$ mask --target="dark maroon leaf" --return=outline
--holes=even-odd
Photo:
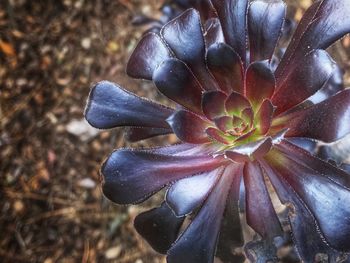
[[[223,43],[224,41],[225,43],[223,34],[222,29],[220,22],[218,18],[212,18],[208,20],[207,20],[205,24],[205,28],[206,32],[205,36],[206,44],[209,47],[214,44],[219,43]]]
[[[283,82],[280,82],[274,95],[273,94],[272,103],[277,106],[276,113],[277,115],[293,107],[313,95],[325,85],[330,78],[332,74],[336,69],[336,64],[325,50],[315,50],[296,62],[295,66],[289,70],[288,74],[285,77]]]
[[[247,163],[244,168],[244,178],[246,193],[246,211],[247,223],[264,239],[268,239],[271,243],[277,236],[283,236],[283,232],[280,223],[273,206],[267,189],[265,183],[262,171],[259,164],[256,161]]]
[[[173,131],[179,139],[185,142],[197,144],[205,143],[210,141],[207,136],[205,132],[206,128],[210,127],[210,123],[201,118],[197,115],[188,111],[183,110],[179,110],[170,116],[167,120],[169,124]]]
[[[259,107],[263,100],[269,98],[273,95],[275,88],[275,80],[274,75],[270,68],[269,64],[265,61],[258,61],[260,62],[255,62],[250,65],[247,70],[246,77],[246,96],[249,100],[253,106],[255,108]]]
[[[178,58],[186,63],[191,69],[205,90],[218,90],[217,84],[214,79],[208,71],[205,62],[205,54],[206,50],[199,13],[193,9],[189,9],[175,19],[171,21],[162,28],[161,34],[176,56]]]
[[[201,205],[210,193],[223,171],[222,167],[212,171],[182,179],[174,183],[168,190],[166,196],[166,200],[167,204],[171,207],[177,216],[181,216],[186,215],[190,213]]]
[[[205,21],[211,18],[216,17],[216,13],[214,8],[210,0],[187,0],[188,3],[189,1],[190,6],[196,8],[199,12],[203,20]]]
[[[90,93],[87,106],[85,112],[85,116],[88,122],[94,127],[102,129],[112,128],[122,126],[152,127],[157,128],[164,128],[168,130],[169,126],[165,120],[175,111],[171,109],[153,102],[139,97],[123,89],[116,84],[106,81],[102,81],[95,85],[92,89]]]
[[[218,43],[210,46],[207,53],[207,61],[208,67],[216,79],[222,91],[229,94],[233,91],[243,94],[243,65],[241,60],[237,53],[228,45],[224,43]]]
[[[228,116],[223,116],[221,117],[215,118],[214,121],[215,125],[222,131],[225,132],[233,129],[234,127],[234,121],[232,117]]]
[[[245,65],[246,60],[246,56],[247,42],[246,44],[247,36],[247,23],[246,18],[247,12],[248,0],[212,0],[214,6],[218,14],[223,30],[226,41],[236,52],[241,58]]]
[[[304,163],[298,163],[291,159],[285,154],[274,149],[265,157],[271,167],[279,173],[294,190],[296,194],[300,197],[308,208],[313,214],[323,235],[328,243],[333,247],[339,250],[350,251],[350,243],[347,241],[350,234],[350,206],[347,205],[350,198],[350,189],[332,180],[325,175],[323,171],[313,169]],[[334,173],[338,169],[334,167]]]
[[[338,66],[340,65],[335,65],[335,69],[333,72],[331,76],[321,89],[308,99],[310,101],[315,104],[321,102],[334,95],[345,88],[343,79],[344,71]]]
[[[273,115],[275,108],[269,99],[265,99],[261,105],[255,117],[255,126],[257,129],[257,133],[261,134],[262,135],[266,134],[269,130],[271,125]]]
[[[103,165],[101,171],[103,178],[103,191],[107,198],[119,204],[123,204],[138,203],[143,201],[169,183],[191,175],[212,170],[220,166],[224,163],[223,158],[216,158],[206,155],[198,156],[182,155],[174,156],[158,153],[152,149],[148,152],[144,150],[138,150],[122,149],[114,152],[110,155]]]
[[[127,127],[125,130],[125,138],[130,142],[135,142],[157,136],[171,134],[172,130],[169,128],[149,128]]]
[[[346,173],[338,169],[335,169],[336,167],[325,160],[321,160],[300,147],[293,144],[287,140],[282,140],[276,147],[280,151],[289,156],[287,157],[297,162],[308,165],[311,168],[318,171],[322,171],[323,174],[325,174],[334,181],[347,187],[350,189],[350,176]]]
[[[208,119],[212,120],[215,118],[226,115],[225,107],[225,103],[227,96],[225,93],[218,91],[209,91],[211,92],[206,92],[203,94],[202,103],[202,108],[203,112]]]
[[[209,196],[196,216],[184,232],[180,236],[179,238],[169,250],[167,259],[169,263],[173,263],[184,262],[188,263],[209,262],[213,262],[217,242],[222,219],[226,205],[226,202],[233,178],[237,174],[239,166],[234,164],[227,167]]]
[[[153,249],[160,253],[165,254],[172,244],[176,239],[179,233],[182,224],[184,220],[184,217],[178,217],[174,215],[172,210],[168,206],[164,201],[161,206],[140,214],[135,218],[134,224],[135,228],[140,235],[147,240]]]
[[[297,137],[289,137],[291,138],[286,138],[285,140],[305,150],[313,155],[316,154],[318,141],[313,139]]]
[[[311,51],[317,49],[326,49],[334,42],[350,31],[350,7],[348,0],[322,0],[314,3],[308,10],[299,24],[292,38],[291,42],[276,71],[277,82],[278,86],[281,81],[283,81],[290,68],[294,66],[296,62]]]
[[[261,163],[280,199],[282,203],[286,205],[290,203],[294,206],[289,208],[289,220],[291,225],[293,236],[293,240],[297,248],[297,251],[300,258],[306,262],[314,262],[317,254],[324,253],[328,255],[330,259],[335,259],[339,253],[334,250],[324,242],[324,238],[320,232],[314,216],[310,211],[305,204],[283,178],[282,175],[278,174],[273,170],[264,162]]]
[[[244,243],[243,235],[240,220],[239,208],[240,196],[240,187],[242,180],[242,168],[240,168],[233,178],[233,183],[230,190],[227,200],[227,204],[224,216],[221,227],[219,239],[217,249],[216,256],[226,263],[243,263],[245,258],[242,252],[240,255],[238,252],[233,249],[242,247]]]
[[[331,142],[341,138],[350,132],[350,90],[345,90],[323,102],[281,117],[273,121],[273,125],[280,123],[285,128],[289,128],[286,136],[293,137],[306,137],[327,142]]]
[[[171,57],[171,53],[170,51],[159,36],[153,33],[149,33],[143,37],[133,52],[128,62],[127,69],[127,74],[134,78],[138,78],[152,80],[153,71],[166,59]]]
[[[281,31],[286,11],[286,6],[282,0],[273,1],[267,0],[256,0],[251,2],[248,9],[248,26],[249,32],[250,54],[250,61],[266,60],[266,59],[270,60],[272,56],[278,40],[281,34]]]
[[[251,108],[251,105],[249,101],[242,95],[238,93],[234,92],[233,91],[229,97],[228,96],[225,102],[225,108],[228,114],[231,115],[240,116],[241,112],[245,109],[247,108]]]
[[[209,138],[216,142],[218,142],[224,144],[230,144],[234,139],[234,137],[232,136],[227,135],[221,131],[215,128],[211,127],[210,127],[205,130],[205,131]]]
[[[173,58],[164,61],[154,72],[153,76],[153,80],[158,89],[165,95],[169,98],[188,109],[197,113],[202,113],[201,104],[202,94],[202,90],[200,85],[198,81],[194,76],[188,67],[181,61],[177,59]]]

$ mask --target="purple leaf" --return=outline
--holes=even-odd
[[[145,127],[147,128],[133,127],[126,127],[125,132],[125,138],[130,142],[135,142],[151,138],[157,136],[171,134],[172,130],[169,128],[153,128]]]
[[[197,144],[205,143],[210,141],[205,132],[205,129],[209,127],[210,123],[201,118],[197,115],[188,111],[183,110],[179,110],[170,116],[167,120],[169,124],[173,131],[179,139],[185,142]]]
[[[207,53],[207,61],[208,67],[211,72],[214,76],[218,83],[222,91],[229,94],[233,91],[243,94],[243,65],[241,60],[237,53],[228,45],[223,43],[218,43],[210,46]]]
[[[167,204],[171,207],[177,216],[183,216],[188,214],[200,206],[210,193],[215,184],[219,178],[222,174],[223,170],[221,167],[217,169],[212,171],[182,179],[174,183],[168,190],[166,196],[166,200]]]
[[[334,248],[345,251],[350,251],[350,246],[348,239],[350,232],[350,206],[347,205],[350,199],[350,189],[332,180],[328,177],[324,175],[324,171],[313,169],[304,163],[298,163],[291,159],[285,154],[273,149],[266,157],[269,165],[283,177],[294,190],[296,194],[300,197],[308,208],[313,214],[323,235],[328,243]],[[337,168],[334,168],[334,172],[337,173]]]
[[[243,254],[239,254],[233,249],[242,247],[244,244],[242,229],[240,221],[239,205],[240,199],[240,188],[242,180],[242,167],[240,167],[238,171],[234,176],[232,185],[227,199],[227,203],[225,212],[220,232],[216,255],[222,262],[229,263],[243,263],[245,258]]]
[[[227,135],[221,131],[215,128],[211,127],[210,127],[205,130],[205,131],[209,138],[216,142],[224,144],[230,144],[230,142],[234,140],[234,137],[232,136]]]
[[[286,10],[286,6],[284,2],[280,0],[275,1],[265,0],[254,0],[249,4],[248,13],[248,28],[249,32],[250,54],[250,58],[251,62],[256,61],[269,59],[270,60],[272,56],[278,40],[280,36]]]
[[[306,262],[314,262],[317,254],[324,253],[328,255],[330,259],[334,259],[338,256],[339,252],[337,252],[324,242],[324,238],[320,232],[315,218],[305,204],[286,181],[282,177],[282,175],[276,173],[276,171],[272,170],[266,162],[261,162],[261,163],[281,201],[284,205],[293,204],[289,208],[289,221],[291,225],[293,236],[293,240],[296,246],[298,255]]]
[[[201,87],[198,81],[194,76],[188,67],[182,61],[173,58],[164,61],[154,72],[153,76],[153,80],[158,89],[165,95],[169,98],[188,109],[197,113],[201,113],[202,111],[201,107],[202,91]]]
[[[214,121],[215,125],[222,131],[225,132],[233,129],[234,127],[234,121],[232,117],[227,116],[223,116],[221,117],[215,118]],[[238,118],[236,117],[236,119],[240,119]]]
[[[205,54],[206,50],[199,13],[193,9],[189,9],[178,17],[171,21],[162,28],[161,34],[176,56],[178,58],[186,63],[191,69],[205,90],[218,90],[217,84],[207,69],[205,62]]]
[[[247,12],[248,0],[211,0],[218,14],[223,30],[226,42],[226,43],[230,45],[241,58],[245,65],[246,60],[246,56],[247,42],[246,44],[247,34],[246,18]]]
[[[179,233],[182,224],[184,220],[184,217],[178,217],[174,215],[172,210],[168,206],[164,201],[161,206],[140,214],[135,218],[134,224],[135,228],[140,235],[147,240],[153,249],[160,253],[165,254],[172,244],[176,239]]]
[[[166,120],[174,111],[167,107],[139,97],[123,89],[116,84],[106,81],[102,81],[95,85],[92,89],[90,93],[87,106],[85,112],[85,116],[88,122],[94,127],[102,129],[106,129],[123,126],[152,127],[157,128],[170,128],[166,121]]]
[[[269,99],[265,99],[261,105],[255,117],[255,126],[257,129],[257,133],[263,135],[264,135],[269,131],[271,124],[273,115],[275,108]]]
[[[228,114],[231,115],[240,116],[242,111],[247,108],[251,108],[251,105],[249,101],[242,95],[238,93],[234,92],[232,92],[230,96],[226,99],[225,103],[225,107]]]
[[[346,135],[350,132],[350,90],[345,90],[341,92],[325,101],[307,108],[299,110],[283,116],[273,121],[273,125],[280,123],[285,128],[289,128],[286,136],[293,137],[305,137],[326,142],[331,142],[339,139]]]
[[[220,166],[225,162],[223,158],[216,158],[206,155],[199,156],[187,155],[181,155],[175,156],[158,153],[152,149],[148,152],[144,150],[138,150],[122,149],[114,152],[110,155],[103,165],[101,171],[103,178],[103,191],[107,198],[119,204],[124,204],[139,203],[145,200],[168,184],[188,176],[212,170]],[[164,150],[169,151],[169,149]]]
[[[206,44],[209,47],[214,44],[218,43],[222,43],[224,42],[224,38],[222,28],[220,22],[218,18],[212,18],[208,20],[207,20],[205,24],[205,28],[206,32],[205,36]]]
[[[170,51],[159,36],[153,33],[149,33],[143,37],[133,52],[128,62],[127,69],[127,74],[134,78],[138,78],[150,80],[152,79],[153,72],[164,60],[169,58],[172,56]]]
[[[232,164],[227,167],[213,190],[194,219],[169,250],[167,259],[169,263],[173,263],[184,262],[188,263],[209,262],[213,262],[215,252],[221,224],[229,191],[232,183],[233,177],[237,174],[239,166]]]
[[[208,119],[212,120],[215,118],[226,115],[225,107],[225,103],[227,96],[225,93],[218,91],[208,91],[210,92],[206,92],[203,94],[202,103],[202,108],[203,112]]]
[[[311,154],[306,150],[292,143],[285,139],[281,141],[279,145],[275,145],[277,149],[287,155],[289,156],[287,157],[297,162],[302,163],[307,165],[311,168],[315,170],[321,171],[325,174],[331,179],[345,186],[350,189],[350,176],[345,172],[336,168],[335,166],[330,164],[327,160],[323,160],[318,158]]]
[[[244,178],[246,193],[246,210],[247,222],[263,239],[267,239],[272,242],[275,238],[279,236],[283,236],[283,232],[280,223],[273,206],[267,189],[265,183],[262,171],[259,164],[256,161],[247,163],[244,168]]]
[[[281,81],[283,81],[290,67],[294,66],[296,62],[311,51],[317,49],[326,49],[334,42],[346,34],[350,32],[350,16],[348,15],[350,12],[350,6],[348,0],[322,0],[314,3],[307,11],[300,22],[292,38],[291,42],[276,71],[277,82],[278,86]]]
[[[262,157],[267,153],[269,152],[272,146],[272,140],[270,137],[266,137],[257,141],[249,143],[243,144],[242,146],[238,146],[226,151],[225,156],[235,162],[249,162],[252,160],[257,159]]]
[[[325,85],[337,67],[335,63],[326,51],[320,50],[315,50],[296,62],[295,66],[289,70],[288,75],[286,75],[283,82],[280,82],[278,88],[272,98],[272,103],[277,107],[276,114],[279,114],[302,102],[306,99],[313,95]]]
[[[275,88],[275,80],[274,75],[270,68],[269,64],[266,63],[266,61],[258,61],[260,62],[255,62],[250,65],[247,70],[246,77],[246,96],[249,100],[253,106],[255,108],[259,107],[263,100],[269,98],[273,95]]]

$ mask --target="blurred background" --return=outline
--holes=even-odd
[[[110,131],[98,131],[88,126],[83,118],[84,107],[91,85],[105,79],[116,82],[139,95],[163,101],[162,96],[156,92],[151,83],[129,79],[124,72],[127,59],[145,30],[149,29],[150,25],[132,25],[131,20],[141,24],[148,20],[144,16],[165,19],[161,11],[165,1],[157,0],[0,0],[0,217],[0,262],[94,262],[149,263],[165,262],[164,258],[151,250],[133,229],[133,219],[139,212],[152,208],[160,197],[156,197],[140,206],[115,206],[103,197],[99,184],[99,165],[113,149],[130,145],[125,141],[121,128]],[[346,37],[329,50],[345,71],[345,83],[349,87],[350,49],[350,38]],[[307,7],[311,4],[311,0],[290,0],[288,15],[298,21]],[[164,139],[158,138],[132,144],[134,148],[174,142],[175,138],[170,136]]]

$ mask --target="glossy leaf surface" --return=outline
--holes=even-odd
[[[96,128],[105,129],[123,126],[151,127],[158,128],[168,128],[169,126],[165,120],[173,113],[173,110],[161,105],[139,97],[125,90],[113,83],[107,81],[103,81],[94,86],[90,93],[85,113],[85,117],[90,124]]]

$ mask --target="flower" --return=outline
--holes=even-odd
[[[131,56],[127,68],[129,76],[153,81],[160,92],[177,104],[175,109],[139,97],[108,81],[103,81],[94,86],[90,94],[86,111],[86,118],[92,126],[103,129],[127,126],[128,139],[135,141],[166,134],[174,133],[181,142],[175,145],[148,149],[118,149],[109,156],[102,166],[103,191],[107,198],[118,204],[139,204],[162,189],[167,188],[165,199],[161,206],[140,214],[135,220],[136,229],[156,251],[167,254],[168,263],[189,262],[213,262],[214,255],[224,262],[239,262],[245,259],[234,248],[244,247],[245,255],[253,262],[277,261],[277,251],[286,241],[286,228],[291,232],[298,256],[305,262],[314,262],[317,255],[326,254],[331,263],[350,252],[350,174],[340,167],[319,158],[303,148],[300,140],[309,139],[328,143],[338,140],[350,133],[350,90],[336,87],[337,65],[324,49],[350,31],[349,0],[325,0],[314,3],[305,13],[280,61],[273,56],[282,29],[286,8],[284,1],[277,0],[229,0],[204,0],[199,10],[189,9],[165,25],[158,34],[150,33],[144,36]],[[281,224],[281,215],[276,213],[274,192],[282,204],[286,205],[288,222]],[[255,238],[245,244],[242,234],[241,222],[246,222],[256,233]]]

